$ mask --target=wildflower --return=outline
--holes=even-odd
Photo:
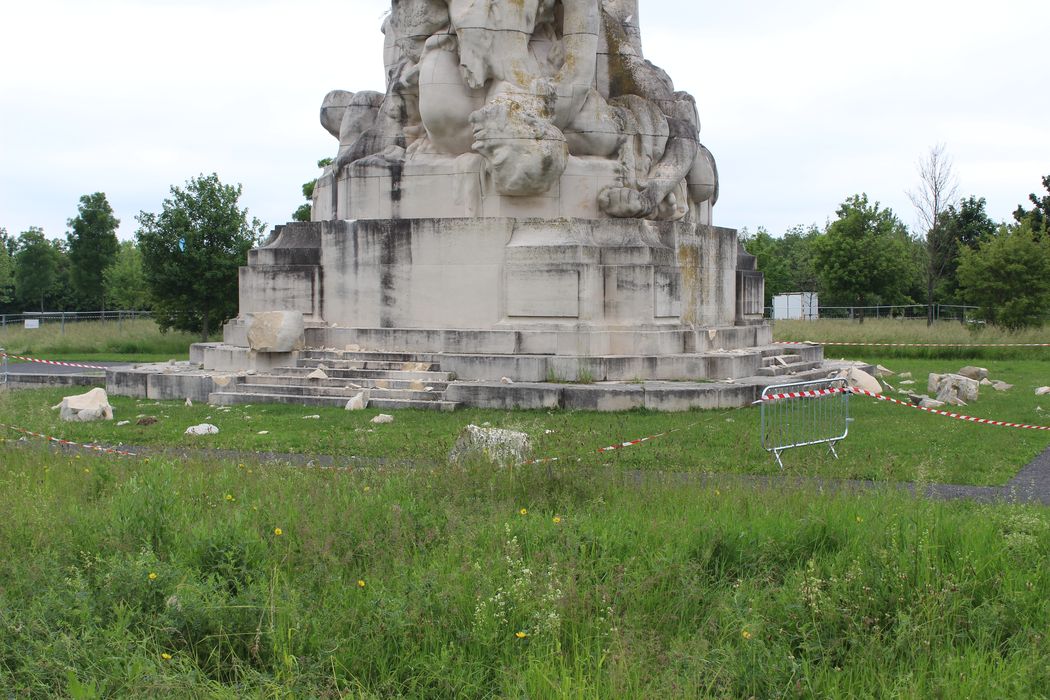
[[[519,512],[520,515],[524,516],[528,514],[528,512],[526,508],[521,508]]]
[[[720,490],[716,489],[714,492],[714,493],[716,496],[717,497],[721,496],[721,494]]]
[[[228,502],[231,502],[235,500],[232,494],[226,494],[224,499]]]
[[[367,585],[366,584],[364,580],[359,580],[358,579],[357,584],[359,588],[363,588]]]
[[[552,520],[553,524],[560,524],[562,520],[560,516],[554,516]]]
[[[150,572],[148,575],[148,579],[151,581],[155,580],[158,578],[158,574],[155,572]]]
[[[369,485],[368,487],[366,484],[363,489],[364,492],[368,492],[371,490]]]
[[[279,527],[275,527],[274,530],[274,535],[279,537],[283,535],[283,530]]]
[[[743,629],[741,633],[741,636],[746,640],[750,640],[753,636],[751,632],[747,629]]]
[[[515,633],[516,638],[521,639],[525,639],[528,635],[525,631],[519,631]]]
[[[84,470],[83,470],[85,474],[89,474],[90,473],[90,469],[88,468],[84,468]]]
[[[858,515],[857,515],[855,519],[857,523],[862,523],[863,521],[862,517]]]
[[[171,654],[166,652],[165,652],[160,655],[163,660],[170,660],[173,658]]]

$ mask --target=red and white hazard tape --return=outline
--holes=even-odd
[[[99,452],[105,454],[113,454],[123,456],[136,456],[135,453],[110,448],[106,448],[98,445],[78,443],[71,441],[31,431],[26,429],[8,425],[0,424],[0,428],[8,429],[21,434],[42,439],[65,446],[87,449]]]
[[[19,360],[49,365],[101,370],[106,370],[108,367],[83,364],[47,360],[15,355],[10,355],[6,353],[0,353],[0,357],[6,357]]]
[[[1050,426],[1044,426],[1023,424],[980,418],[957,413],[924,407],[880,394],[856,388],[845,387],[811,391],[764,395],[761,400],[767,402],[805,398],[816,398],[829,395],[846,393],[865,396],[879,400],[958,420],[985,425],[1021,429],[1043,431],[1050,431]]]
[[[904,347],[927,348],[949,347],[972,348],[978,348],[1041,347],[1050,347],[1050,343],[881,343],[861,341],[853,342],[847,342],[837,341],[833,342],[817,341],[775,341],[775,344],[788,345],[850,346],[855,347]]]

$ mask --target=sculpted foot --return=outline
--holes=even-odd
[[[640,191],[631,188],[619,187],[610,187],[602,191],[599,197],[599,205],[603,212],[611,216],[619,218],[644,218],[650,215],[656,207],[648,190]]]

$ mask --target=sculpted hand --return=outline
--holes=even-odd
[[[599,205],[601,210],[613,217],[622,218],[644,218],[650,215],[656,207],[648,190],[641,192],[632,188],[618,187],[609,187],[602,191],[599,197]]]

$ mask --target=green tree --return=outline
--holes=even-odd
[[[293,214],[293,220],[300,222],[310,222],[312,213],[312,203],[313,195],[317,180],[312,180],[302,184],[302,192],[307,202],[299,206]],[[325,158],[318,161],[317,166],[322,170],[332,163],[332,158]]]
[[[134,241],[122,241],[112,264],[103,271],[105,286],[106,302],[109,307],[126,310],[142,310],[150,308],[150,299],[145,279],[141,252]]]
[[[940,238],[935,244],[935,249],[941,257],[935,261],[935,266],[942,271],[936,292],[937,298],[943,303],[961,303],[957,274],[960,255],[963,250],[976,248],[981,240],[995,233],[999,226],[987,216],[985,199],[971,196],[962,200],[956,205],[949,206],[943,215],[937,233]]]
[[[6,309],[14,299],[15,281],[15,268],[9,245],[10,240],[5,228],[0,227],[0,308]]]
[[[216,174],[189,179],[184,189],[172,186],[170,199],[166,199],[159,214],[142,212],[136,217],[140,227],[136,235],[142,255],[143,269],[153,302],[154,315],[160,327],[199,332],[205,341],[213,329],[237,312],[238,268],[246,263],[247,253],[256,244],[264,227],[257,219],[249,219],[247,209],[238,209],[242,186],[223,185]]]
[[[774,296],[784,293],[802,291],[818,291],[818,277],[813,264],[815,242],[823,235],[815,225],[805,228],[798,226],[791,229],[780,237],[774,237],[761,227],[752,235],[743,230],[741,237],[746,250],[758,258],[758,268],[765,275],[766,306],[770,306]]]
[[[1010,329],[1018,329],[1042,323],[1046,318],[1050,302],[1050,244],[1045,237],[1037,238],[1029,220],[1013,226],[1002,225],[997,233],[983,239],[976,249],[965,248],[961,253],[958,270],[960,289],[967,300],[980,305],[980,315],[990,323]]]
[[[20,234],[17,243],[17,252],[14,258],[15,268],[15,293],[17,301],[25,308],[39,307],[40,311],[44,311],[48,296],[53,297],[58,279],[61,262],[61,249],[52,244],[45,236],[43,230],[37,227],[31,227],[26,231]]]
[[[1048,194],[1040,196],[1034,193],[1029,195],[1029,200],[1035,207],[1031,210],[1026,210],[1024,205],[1019,205],[1013,216],[1018,223],[1028,222],[1033,233],[1038,236],[1050,233],[1050,175],[1042,177],[1042,183]]]
[[[119,223],[103,192],[97,192],[90,195],[83,195],[79,200],[78,215],[67,222],[71,230],[67,235],[71,286],[76,295],[76,305],[81,308],[92,309],[105,308],[105,288],[103,272],[114,261],[119,245],[116,233]]]
[[[881,303],[900,303],[908,301],[906,291],[915,271],[914,259],[906,228],[889,208],[881,209],[878,202],[871,204],[865,194],[850,196],[837,210],[838,219],[829,225],[825,236],[819,240],[815,250],[815,267],[821,279],[825,293],[833,303],[863,306]]]

